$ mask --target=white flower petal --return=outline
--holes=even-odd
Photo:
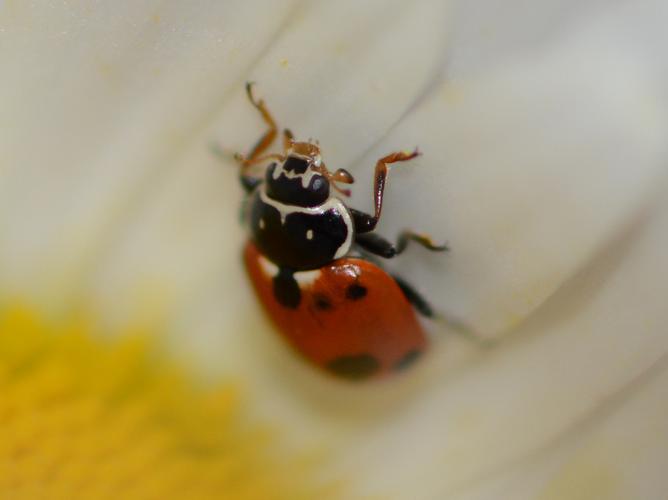
[[[527,57],[473,82],[448,84],[424,103],[385,139],[363,163],[369,173],[373,159],[391,150],[419,145],[425,155],[406,166],[395,167],[386,192],[388,204],[380,231],[389,237],[406,227],[431,233],[437,241],[446,239],[452,250],[449,255],[433,255],[415,248],[397,266],[404,275],[420,285],[442,310],[486,336],[494,336],[518,324],[611,240],[651,196],[656,181],[666,174],[665,159],[668,148],[668,106],[650,68],[613,39],[584,36],[576,37],[545,54],[540,60]],[[361,175],[361,167],[354,172],[367,183],[355,193],[369,193],[369,175]],[[370,206],[370,197],[361,206]]]
[[[138,200],[161,175],[228,93],[242,84],[244,74],[281,30],[295,2],[245,2],[241,1],[188,3],[147,1],[129,4],[101,3],[94,7],[84,4],[60,3],[47,6],[37,3],[5,2],[0,12],[2,69],[0,161],[4,174],[0,188],[0,224],[3,228],[0,262],[4,290],[40,297],[46,307],[58,307],[82,281],[113,236],[117,222],[126,223]]]
[[[463,0],[456,3],[452,17],[457,20],[453,27],[454,37],[449,57],[448,74],[455,79],[487,71],[492,67],[502,67],[521,54],[540,54],[568,31],[579,28],[597,36],[605,33],[624,39],[625,45],[638,47],[641,57],[651,56],[656,67],[666,73],[668,60],[663,49],[666,44],[665,20],[668,13],[668,5],[661,0],[542,0],[538,2],[527,2],[523,0]]]
[[[543,0],[535,2],[527,2],[523,0],[459,0],[452,15],[457,21],[453,28],[454,32],[453,45],[449,59],[448,74],[457,78],[502,66],[516,58],[518,54],[541,51],[575,24],[580,23],[583,19],[597,16],[614,6],[624,2],[604,0]]]
[[[464,493],[453,495],[453,500],[485,500],[498,498],[559,500],[612,499],[660,498],[668,488],[668,479],[665,474],[665,465],[668,458],[668,376],[666,370],[666,355],[658,362],[617,394],[568,432],[553,446],[532,454],[467,489]]]
[[[668,379],[664,362],[663,371],[645,387],[638,387],[630,400],[625,402],[624,407],[609,419],[602,422],[570,453],[562,453],[562,459],[540,494],[547,500],[556,500],[562,498],[578,500],[578,495],[584,500],[583,490],[590,484],[589,494],[597,494],[598,498],[661,498],[668,489],[668,479],[665,473],[665,465],[668,459],[668,391]]]

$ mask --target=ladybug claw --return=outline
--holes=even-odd
[[[404,160],[409,160],[417,157],[422,155],[422,152],[418,149],[417,145],[414,150],[405,157]]]
[[[247,81],[245,87],[248,98],[253,105],[255,107],[258,109],[262,108],[264,104],[263,100],[256,100],[253,93],[253,87],[255,86],[255,82],[251,81]]]

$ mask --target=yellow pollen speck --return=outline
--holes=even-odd
[[[288,59],[284,58],[282,58],[281,60],[280,58],[279,64],[280,64],[282,68],[288,68],[289,64],[289,63]]]
[[[239,400],[239,390],[230,385],[213,389],[197,388],[183,371],[151,353],[146,337],[126,336],[120,341],[110,342],[97,339],[90,324],[76,320],[59,326],[44,323],[29,309],[13,307],[0,311],[0,498],[23,499],[221,499],[250,500],[332,498],[338,489],[317,487],[313,477],[315,465],[304,457],[293,457],[280,453],[271,434],[266,429],[250,423]]]

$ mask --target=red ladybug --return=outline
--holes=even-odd
[[[403,232],[396,246],[373,232],[381,215],[384,188],[389,164],[410,160],[419,154],[417,150],[410,153],[398,152],[386,156],[377,162],[374,177],[374,214],[370,215],[347,206],[341,198],[351,194],[337,185],[354,183],[352,175],[341,168],[331,173],[322,161],[318,145],[308,142],[296,142],[288,129],[283,132],[283,154],[263,154],[277,136],[277,127],[264,102],[254,100],[251,83],[246,85],[248,97],[269,127],[248,156],[235,155],[240,165],[240,181],[247,194],[244,219],[250,230],[251,239],[244,251],[245,265],[261,303],[278,329],[293,347],[311,361],[332,374],[349,379],[359,380],[400,371],[413,364],[427,348],[427,339],[414,311],[432,318],[432,309],[416,290],[400,278],[389,274],[376,263],[376,257],[390,258],[401,253],[411,240],[432,251],[444,251],[447,247],[434,245],[428,237],[408,231]],[[260,175],[250,172],[255,165],[266,165]]]

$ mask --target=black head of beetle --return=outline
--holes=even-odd
[[[321,174],[311,169],[308,160],[294,155],[289,155],[282,164],[272,163],[266,173],[266,192],[269,197],[285,204],[312,207],[322,204],[329,198],[330,188],[328,179]]]
[[[302,142],[293,142],[284,160],[280,163],[272,163],[266,171],[266,192],[269,197],[284,204],[311,207],[317,206],[327,201],[330,195],[330,185],[344,194],[349,194],[337,188],[334,182],[353,183],[353,178],[349,173],[341,169],[332,174],[328,171],[322,162],[318,145]]]

